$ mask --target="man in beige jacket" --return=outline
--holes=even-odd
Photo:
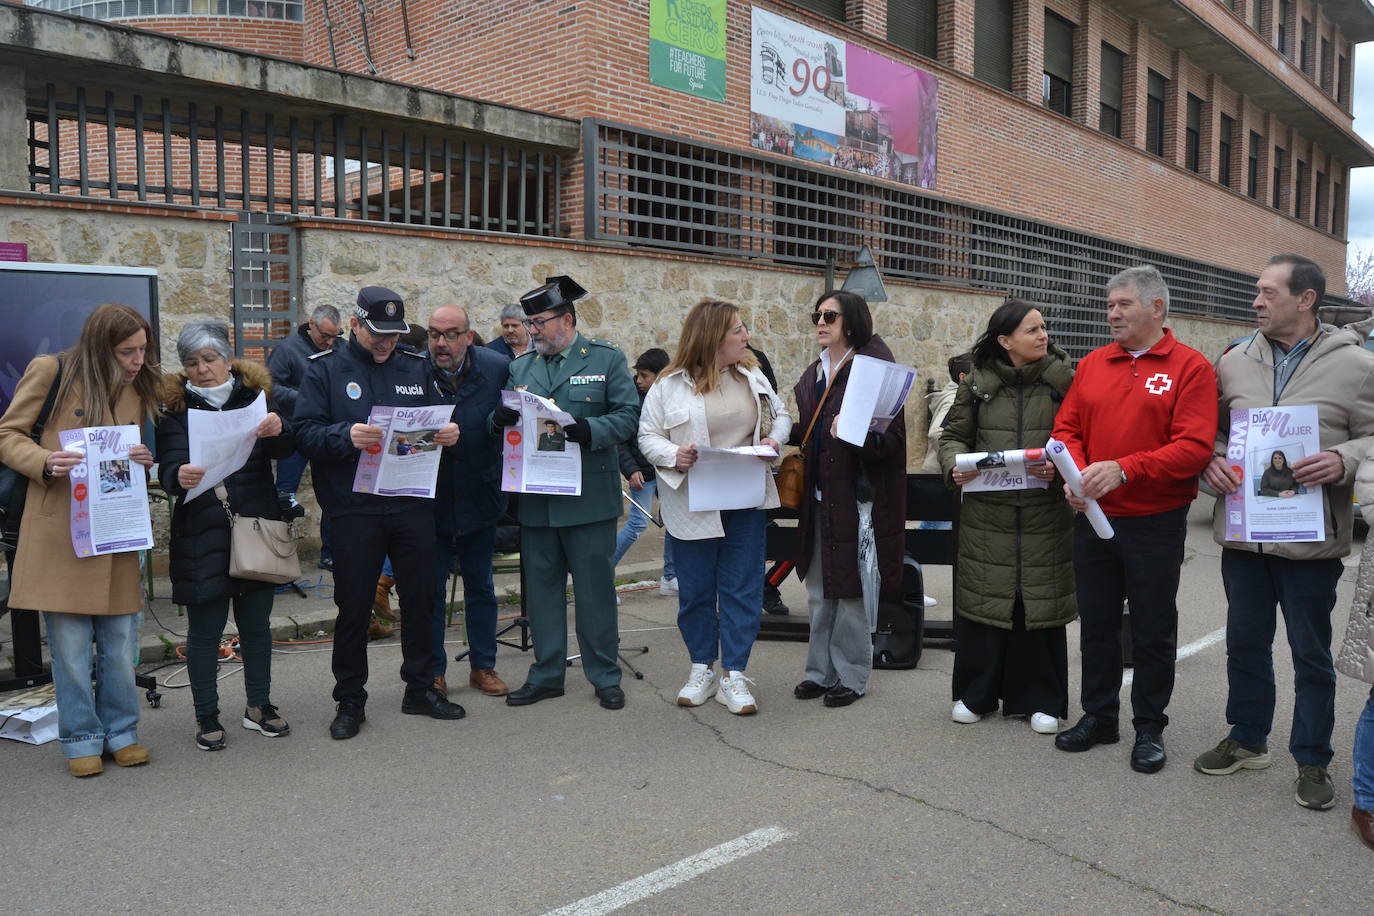
[[[1267,742],[1276,703],[1272,653],[1277,605],[1282,612],[1294,663],[1296,694],[1288,747],[1299,767],[1294,796],[1302,807],[1325,811],[1336,804],[1327,768],[1333,755],[1335,676],[1331,651],[1331,613],[1353,526],[1351,494],[1357,467],[1374,441],[1374,355],[1364,349],[1359,334],[1320,324],[1316,313],[1326,288],[1319,265],[1300,255],[1286,254],[1273,257],[1259,278],[1255,303],[1257,333],[1227,350],[1218,361],[1219,426],[1214,457],[1201,476],[1219,495],[1214,512],[1214,537],[1223,548],[1221,568],[1227,599],[1228,737],[1196,759],[1194,769],[1211,776],[1270,766]],[[1321,451],[1292,462],[1292,473],[1300,487],[1322,487],[1325,539],[1320,542],[1239,542],[1225,540],[1225,495],[1236,491],[1239,482],[1226,455],[1232,409],[1287,405],[1316,405]]]

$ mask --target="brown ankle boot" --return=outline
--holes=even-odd
[[[397,629],[387,625],[375,616],[370,618],[368,630],[368,639],[371,641],[386,638],[392,635]]]
[[[379,577],[376,589],[373,612],[378,616],[388,621],[395,622],[398,618],[391,608],[390,603],[390,594],[395,581],[392,577],[383,575]]]

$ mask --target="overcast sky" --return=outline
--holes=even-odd
[[[1351,254],[1360,248],[1374,248],[1374,166],[1350,170],[1349,237]],[[1355,83],[1354,100],[1355,130],[1368,142],[1374,145],[1374,43],[1364,43],[1356,47]]]

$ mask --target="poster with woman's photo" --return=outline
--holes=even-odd
[[[62,450],[84,453],[85,461],[70,470],[70,526],[73,549],[78,557],[151,549],[153,541],[144,468],[128,459],[129,450],[141,442],[138,426],[130,425],[62,430],[59,437]]]
[[[1226,540],[1246,542],[1319,541],[1326,539],[1321,486],[1308,487],[1299,484],[1291,467],[1320,450],[1318,413],[1316,406],[1284,406],[1232,410],[1227,458],[1240,481],[1237,491],[1226,497]]]
[[[385,496],[408,496],[424,498],[434,498],[442,448],[433,440],[438,431],[451,420],[452,405],[422,407],[373,407],[367,424],[383,429],[382,442],[362,450],[355,476],[354,491]]]

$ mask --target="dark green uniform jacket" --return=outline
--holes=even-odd
[[[585,338],[578,332],[561,360],[540,356],[531,351],[510,362],[507,389],[524,390],[549,398],[575,418],[589,421],[592,443],[582,446],[582,488],[580,497],[522,493],[519,500],[519,519],[522,526],[565,527],[618,518],[623,510],[617,446],[635,436],[638,427],[639,397],[623,353],[608,341]]]
[[[1077,616],[1072,560],[1072,512],[1063,495],[1062,483],[1056,479],[1049,488],[995,493],[967,493],[963,497],[960,515],[958,554],[959,571],[954,610],[969,620],[1010,630],[1015,596],[1022,594],[1027,630],[1064,626]],[[963,380],[946,420],[939,450],[941,469],[950,485],[956,454],[1043,447],[1051,433],[1055,415],[1074,375],[1065,352],[1053,345],[1044,359],[1019,369],[1000,361],[977,367]]]

